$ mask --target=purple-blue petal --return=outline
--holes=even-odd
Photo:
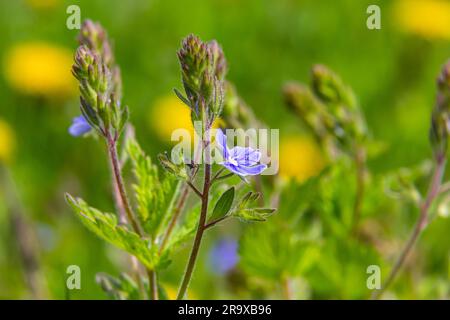
[[[83,115],[73,118],[72,124],[69,128],[69,133],[73,136],[77,137],[83,135],[87,133],[92,129],[91,127],[84,117]]]
[[[223,133],[221,129],[217,129],[216,136],[215,136],[217,144],[221,150],[223,158],[226,159],[228,158],[229,152],[227,145],[227,139],[225,135]]]
[[[240,165],[251,166],[256,164],[260,161],[261,157],[261,153],[257,150],[254,149],[250,147],[244,147],[236,146],[230,150],[230,156],[237,161]]]
[[[240,165],[238,168],[241,173],[242,176],[251,175],[258,175],[262,173],[267,167],[267,165],[265,164],[258,164],[260,165],[250,166],[246,166]]]
[[[260,164],[255,166],[249,166],[237,165],[237,166],[228,162],[225,162],[221,164],[232,172],[241,176],[256,175],[258,175],[262,173],[267,167],[268,166],[264,164]]]

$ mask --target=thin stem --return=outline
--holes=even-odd
[[[214,182],[228,178],[233,176],[235,174],[233,173],[229,173],[222,176],[218,177],[215,178],[213,182]]]
[[[424,230],[428,223],[429,210],[434,200],[439,193],[445,168],[446,159],[445,156],[438,156],[435,169],[426,198],[420,208],[420,214],[417,222],[410,236],[389,275],[385,283],[381,289],[373,292],[372,299],[378,299],[385,291],[394,280],[421,233]]]
[[[131,224],[133,229],[138,235],[142,237],[143,233],[135,217],[135,215],[131,208],[126,192],[124,185],[123,178],[121,173],[120,164],[118,160],[116,142],[108,136],[108,149],[111,163],[113,170],[114,177],[116,184],[121,200],[123,206],[127,215],[128,220]]]
[[[150,292],[150,299],[153,300],[158,300],[158,293],[157,276],[156,271],[148,269],[147,270],[147,275],[149,280]]]
[[[224,169],[223,167],[219,169],[216,173],[211,180],[212,184],[214,182],[225,169],[225,167]]]
[[[203,197],[202,193],[189,181],[187,181],[186,184],[201,198]]]
[[[364,195],[365,189],[365,183],[364,179],[365,169],[365,151],[361,147],[357,147],[355,158],[356,174],[356,192],[354,205],[353,210],[353,231],[357,230],[361,216],[361,213]]]
[[[145,291],[145,287],[139,270],[139,262],[135,256],[129,255],[130,262],[132,267],[132,271],[140,293],[140,295],[144,300],[147,299],[147,295]],[[127,224],[127,217],[124,206],[122,202],[120,194],[116,182],[115,184],[114,174],[112,174],[113,193],[116,205],[117,210],[119,213],[119,219],[120,223]],[[122,169],[124,164],[124,160],[119,160],[120,171]],[[112,167],[110,171],[113,171]]]
[[[131,224],[134,231],[142,238],[144,234],[137,220],[129,202],[123,180],[120,163],[118,159],[117,148],[116,144],[117,140],[116,138],[112,138],[109,131],[106,136],[107,140],[109,155],[117,188],[120,196],[121,202],[125,211],[127,215],[128,220]],[[150,291],[150,297],[157,297],[157,292],[155,292],[155,286],[157,290],[157,285],[153,286],[151,285],[153,280],[152,274],[153,270],[146,270],[149,277]]]
[[[179,198],[179,200],[176,206],[170,222],[167,229],[162,241],[159,252],[161,254],[164,249],[177,222],[177,221],[181,214],[190,191],[189,185],[185,184]],[[194,163],[197,163],[198,159],[201,154],[201,145],[195,150],[194,157]],[[198,171],[198,167],[196,164],[191,171],[191,181],[193,181]]]
[[[224,216],[224,217],[217,219],[207,223],[204,227],[205,230],[214,226],[218,223],[227,219],[228,218],[230,217],[228,216]]]
[[[282,282],[283,295],[285,300],[292,300],[292,295],[290,286],[290,282],[288,277],[283,277]]]
[[[132,270],[134,275],[134,277],[137,283],[140,294],[140,295],[144,301],[148,298],[146,293],[144,284],[141,275],[139,266],[140,266],[138,259],[134,256],[133,255],[129,255],[130,261],[132,266]]]
[[[201,210],[199,220],[195,237],[188,264],[184,275],[183,280],[178,293],[177,300],[180,300],[184,298],[187,289],[194,269],[204,231],[205,231],[205,225],[207,216],[209,197],[209,191],[211,184],[211,166],[209,163],[209,149],[205,154],[205,162],[204,166],[205,170],[204,177],[204,184],[202,194],[202,199]],[[209,139],[208,137],[204,144],[204,148],[209,147]]]
[[[189,187],[186,183],[183,187],[180,197],[176,206],[170,222],[169,223],[168,227],[164,236],[160,247],[159,252],[161,254],[166,246],[172,232],[181,213],[185,204],[187,197],[189,193]]]

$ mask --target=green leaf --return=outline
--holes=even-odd
[[[185,104],[190,108],[191,108],[191,106],[189,100],[185,97],[184,96],[178,89],[175,88],[173,89],[178,98]]]
[[[103,213],[96,209],[89,206],[86,202],[81,199],[76,199],[66,193],[66,200],[87,228],[102,239],[127,252],[133,255],[149,269],[153,269],[157,267],[159,262],[158,250],[156,246],[152,246],[149,240],[140,238],[140,236],[134,232],[129,230],[126,226],[118,224],[116,216],[109,213]]]
[[[211,218],[213,220],[219,219],[225,216],[230,210],[232,206],[235,195],[235,188],[231,187],[224,193],[222,195],[217,202],[214,208]]]
[[[166,153],[162,153],[164,154],[158,154],[158,159],[162,167],[169,173],[173,175],[182,180],[187,180],[188,178],[188,174],[186,170],[186,165],[185,167],[184,163],[180,164],[176,164],[171,161]]]
[[[251,208],[249,209],[243,209],[235,212],[233,215],[234,216],[241,219],[246,221],[250,221],[259,222],[266,221],[268,217],[272,215],[276,210],[277,209],[271,208]]]
[[[200,203],[197,204],[188,209],[184,216],[184,218],[178,226],[174,230],[165,248],[165,252],[173,251],[180,245],[186,241],[193,236],[197,227],[199,214],[200,214]]]
[[[253,203],[260,197],[260,193],[256,193],[250,191],[242,198],[231,212],[231,216],[238,218],[245,221],[251,221],[256,222],[267,221],[265,220],[277,210],[273,208],[254,208],[248,207]]]
[[[161,235],[162,231],[167,224],[173,211],[173,206],[176,198],[179,191],[181,182],[177,181],[176,177],[168,174],[160,175],[158,171],[158,167],[152,163],[150,158],[143,151],[134,138],[127,141],[127,148],[133,167],[133,172],[136,178],[136,182],[133,186],[137,204],[137,215],[144,229],[152,238],[156,238]]]
[[[285,276],[294,277],[299,276],[303,276],[317,263],[320,253],[319,248],[315,241],[311,241],[306,239],[300,239],[296,233],[286,229],[282,229],[270,223],[254,226],[247,228],[240,241],[239,249],[240,263],[244,270],[250,275],[259,277],[268,280],[279,281]]]
[[[137,300],[141,298],[138,287],[135,281],[127,274],[123,273],[117,278],[105,273],[100,273],[96,275],[96,281],[100,286],[105,293],[112,299],[119,300]]]
[[[121,133],[125,127],[125,126],[129,119],[129,110],[128,106],[125,106],[122,111],[120,117],[118,124],[118,128],[117,129],[119,133]]]

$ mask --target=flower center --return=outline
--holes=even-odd
[[[231,157],[229,157],[228,162],[233,165],[236,166],[238,166],[238,161]]]

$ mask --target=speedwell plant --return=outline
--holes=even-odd
[[[204,233],[217,224],[231,217],[249,221],[265,221],[276,209],[254,206],[260,193],[245,190],[248,185],[247,177],[261,174],[268,166],[260,162],[261,154],[258,150],[244,146],[229,147],[225,132],[218,128],[214,135],[212,125],[222,114],[225,101],[225,78],[227,66],[223,51],[216,41],[204,42],[192,34],[183,40],[178,55],[181,68],[183,91],[174,90],[179,99],[190,109],[192,121],[201,125],[195,126],[200,142],[192,159],[182,158],[181,162],[162,153],[159,157],[163,173],[144,152],[132,134],[133,130],[129,122],[129,108],[122,103],[120,68],[116,65],[110,43],[104,30],[99,24],[86,20],[81,29],[72,72],[79,83],[81,115],[75,118],[69,131],[73,136],[92,135],[100,137],[105,143],[110,162],[117,209],[117,214],[105,213],[88,205],[85,201],[67,194],[66,199],[85,226],[105,241],[129,253],[134,272],[131,276],[123,274],[118,278],[99,274],[98,280],[104,290],[113,298],[122,299],[167,298],[165,291],[158,280],[158,274],[168,266],[177,247],[194,237],[191,251],[178,291],[178,299],[185,298],[197,259]],[[131,163],[135,178],[132,188],[132,197],[128,196],[129,190],[123,176],[122,170],[127,161]],[[190,194],[199,200],[188,209],[186,203]],[[212,162],[212,155],[221,159],[216,166]],[[229,181],[242,181],[237,185],[230,185]],[[237,175],[240,179],[229,179]]]

